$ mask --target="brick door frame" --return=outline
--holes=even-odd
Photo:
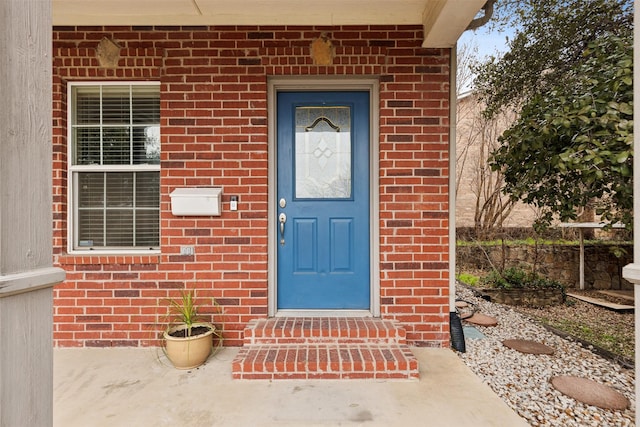
[[[268,311],[269,317],[286,315],[311,316],[315,315],[330,316],[352,316],[356,317],[369,316],[380,317],[380,274],[379,177],[380,173],[379,160],[379,80],[370,76],[349,78],[339,77],[322,77],[291,76],[287,77],[268,77],[268,155],[269,159],[268,186]],[[370,95],[370,255],[370,310],[312,311],[279,311],[277,307],[277,256],[276,251],[277,235],[276,231],[277,213],[276,205],[277,189],[276,157],[277,149],[276,124],[277,120],[276,107],[277,92],[289,90],[311,91],[316,90],[361,90],[368,91]]]

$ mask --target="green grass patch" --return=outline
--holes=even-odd
[[[480,278],[479,277],[469,273],[461,273],[457,275],[457,279],[462,282],[468,285],[472,286],[476,286],[479,282]]]
[[[537,320],[546,325],[576,337],[608,351],[631,360],[635,358],[635,346],[633,338],[625,334],[612,331],[605,326],[604,324],[602,328],[594,325],[585,325],[580,322],[566,319],[558,320],[551,320],[545,317],[537,317]]]

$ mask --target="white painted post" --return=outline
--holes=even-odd
[[[50,1],[2,0],[0,4],[0,143],[0,426],[51,426],[53,421],[52,285],[64,279],[64,271],[52,267],[52,155],[51,134],[52,80],[51,76],[52,58],[52,14]]]
[[[584,241],[584,236],[583,229],[581,226],[579,229],[580,258],[580,269],[579,273],[580,275],[579,279],[580,283],[580,290],[585,290],[585,277],[584,279],[585,274],[584,269],[585,256]]]
[[[449,236],[449,312],[455,312],[456,288],[456,242],[456,160],[457,156],[456,149],[457,95],[457,44],[451,48],[450,55],[450,69],[449,120],[450,124],[449,133]]]
[[[637,380],[640,372],[640,249],[640,178],[640,155],[636,153],[633,166],[635,178],[633,182],[634,198],[633,202],[634,212],[634,259],[633,263],[628,265],[623,268],[623,277],[634,284],[635,308],[635,376]],[[640,63],[638,49],[640,46],[640,13],[639,9],[640,5],[640,0],[634,0],[634,81],[638,82],[640,78]],[[640,413],[640,381],[636,380],[635,384],[636,406],[635,410],[636,414]],[[640,102],[634,102],[634,117],[640,117]],[[634,99],[640,99],[640,89],[637,83],[634,87]],[[634,151],[636,150],[640,139],[638,132],[634,132]],[[636,416],[636,427],[640,426],[640,417]]]

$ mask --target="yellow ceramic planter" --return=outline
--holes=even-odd
[[[177,369],[191,369],[199,366],[205,362],[211,353],[215,328],[211,323],[193,323],[192,328],[203,327],[209,329],[204,333],[187,337],[176,337],[171,335],[176,332],[185,331],[187,327],[183,324],[173,326],[164,332],[165,346],[165,350],[168,358]]]

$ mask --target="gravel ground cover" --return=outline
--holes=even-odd
[[[456,297],[475,303],[479,312],[499,319],[496,327],[475,326],[486,337],[482,339],[466,339],[466,353],[458,353],[467,366],[486,383],[511,407],[533,426],[634,426],[635,420],[634,371],[594,353],[577,342],[558,336],[527,315],[517,311],[512,307],[488,302],[475,296],[471,290],[463,286],[458,286]],[[571,375],[590,379],[613,388],[629,399],[629,409],[622,411],[607,410],[581,403],[557,391],[550,383],[550,378],[560,375]],[[552,355],[538,355],[524,354],[506,347],[501,342],[507,339],[523,339],[532,340],[552,347],[556,352]]]

